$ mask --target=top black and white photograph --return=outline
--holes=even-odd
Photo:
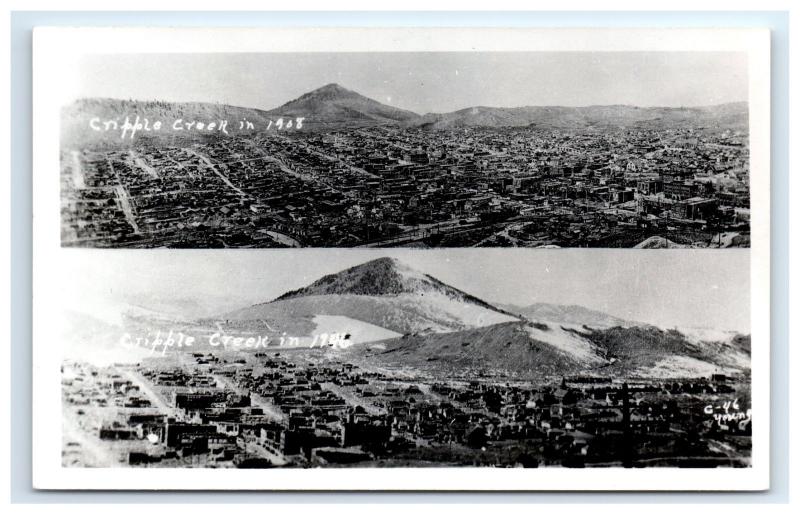
[[[78,59],[76,95],[61,107],[61,246],[87,248],[264,248],[309,247],[750,248],[750,160],[747,53],[706,51],[632,52],[474,52],[275,52],[263,53],[89,54]]]

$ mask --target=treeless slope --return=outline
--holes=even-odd
[[[544,377],[557,376],[582,370],[585,365],[554,346],[533,339],[522,322],[512,322],[452,333],[421,335],[410,335],[384,342],[385,349],[370,349],[366,354],[372,362],[412,367],[426,371],[457,372],[469,370],[513,372],[520,375]]]
[[[668,359],[695,360],[699,365],[708,364],[730,371],[749,371],[749,352],[744,349],[744,341],[740,340],[732,343],[712,342],[694,342],[677,330],[663,330],[649,325],[639,327],[614,327],[602,330],[596,329],[583,335],[604,351],[604,357],[615,362],[605,369],[611,374],[626,375],[662,365]]]
[[[226,319],[243,322],[262,319],[266,317],[278,315],[288,317],[307,318],[319,315],[336,315],[345,316],[401,333],[420,333],[445,332],[477,327],[504,321],[515,321],[514,317],[492,311],[491,309],[468,303],[458,302],[439,295],[422,295],[404,294],[393,296],[379,296],[340,294],[298,297],[257,305],[240,310],[225,316]]]
[[[433,130],[443,130],[474,127],[522,127],[531,126],[550,129],[668,128],[687,126],[734,128],[747,128],[748,107],[746,103],[731,103],[704,107],[640,107],[625,105],[589,106],[583,107],[548,106],[528,106],[508,108],[479,106],[467,108],[448,113],[431,113],[410,121],[410,125]]]
[[[390,124],[417,118],[417,114],[381,103],[358,93],[347,89],[337,84],[331,83],[301,96],[268,112],[274,116],[305,117],[309,124],[337,124],[341,125],[358,124]]]
[[[693,344],[677,331],[665,331],[650,326],[618,327],[603,330],[579,329],[527,322],[513,322],[457,332],[440,334],[410,335],[383,342],[363,352],[371,361],[436,373],[460,373],[466,371],[503,372],[525,377],[551,377],[582,373],[621,377],[645,377],[660,378],[708,376],[715,372],[740,373],[749,371],[749,361],[740,340],[735,344]]]
[[[185,122],[201,121],[205,124],[228,120],[228,135],[242,135],[264,130],[271,117],[266,111],[255,109],[215,103],[197,103],[193,102],[181,103],[154,101],[144,101],[103,98],[83,98],[61,108],[61,135],[62,147],[102,144],[113,146],[128,146],[142,139],[157,140],[176,138],[194,140],[202,139],[204,135],[220,135],[219,131],[210,132],[197,130],[175,130],[172,125],[179,119]],[[128,131],[126,140],[121,138],[123,124],[127,115],[132,125],[138,115],[142,124],[146,118],[151,126],[157,121],[162,121],[161,130],[148,132],[140,129],[132,140]],[[90,127],[90,121],[97,117],[96,125],[102,126],[104,121],[111,120],[118,122],[119,130],[97,132]],[[253,130],[238,130],[237,123],[245,118],[256,126]]]
[[[324,276],[307,286],[285,293],[272,302],[255,305],[229,314],[224,318],[241,321],[256,320],[275,315],[285,316],[312,317],[319,314],[345,316],[401,333],[447,332],[485,326],[501,322],[514,321],[518,318],[485,302],[391,258],[384,257],[372,260],[338,272]]]

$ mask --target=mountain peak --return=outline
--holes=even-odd
[[[305,296],[314,296],[330,294],[348,294],[381,296],[394,295],[413,291],[407,282],[412,279],[428,280],[427,275],[419,273],[390,257],[380,257],[333,274],[326,275],[306,287],[282,295],[275,301]]]
[[[409,120],[419,117],[415,113],[389,106],[344,87],[336,83],[330,83],[304,94],[269,113],[285,116],[301,116],[316,124],[328,124],[341,125],[354,124],[358,125],[369,124],[391,124]]]
[[[519,317],[513,315],[417,270],[394,258],[380,257],[322,277],[307,286],[286,293],[272,301],[251,306],[225,315],[225,319],[237,321],[266,320],[273,323],[282,323],[290,329],[301,329],[308,333],[313,321],[320,319],[350,319],[381,327],[393,337],[400,334],[437,332],[441,333],[486,326],[500,322],[519,321]],[[354,327],[352,321],[341,325],[342,330]]]
[[[327,98],[338,97],[356,97],[354,96],[362,97],[361,95],[336,83],[330,83],[309,92],[308,92],[300,97],[299,99],[314,97],[323,97]]]
[[[429,275],[419,271],[394,258],[380,257],[332,274],[324,276],[307,286],[284,294],[277,298],[274,302],[290,300],[311,296],[322,296],[331,295],[396,297],[400,296],[429,297],[440,302],[444,301],[455,302],[457,308],[464,308],[466,304],[475,305],[492,312],[491,314],[501,315],[508,321],[507,317],[517,318],[507,312],[499,309],[473,296],[451,286]]]
[[[322,91],[341,92],[351,92],[351,91],[337,83],[329,83],[315,90],[318,92]]]
[[[368,267],[381,268],[396,269],[401,266],[405,266],[400,261],[395,258],[391,257],[381,257],[363,263],[356,267]]]

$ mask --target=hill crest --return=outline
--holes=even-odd
[[[269,113],[278,116],[305,117],[310,123],[328,125],[336,125],[391,124],[413,120],[419,117],[416,113],[384,104],[335,83],[329,83],[269,111]]]
[[[421,272],[391,257],[381,257],[322,277],[305,287],[285,293],[273,301],[279,301],[308,296],[337,295],[394,296],[404,294],[417,295],[421,296],[430,293],[439,293],[458,300],[483,306],[504,314],[509,314],[482,300],[449,285],[427,274]]]
[[[340,314],[403,334],[414,333],[445,332],[483,326],[495,323],[520,320],[517,316],[496,307],[480,299],[410,267],[394,258],[381,257],[322,277],[304,287],[287,292],[272,301],[254,305],[228,314],[225,318],[240,321],[252,321],[278,315],[307,316],[322,314]]]

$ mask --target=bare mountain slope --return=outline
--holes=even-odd
[[[400,333],[445,332],[485,326],[501,322],[514,321],[518,318],[428,275],[415,270],[392,258],[379,258],[321,278],[307,286],[287,293],[270,302],[256,305],[229,314],[224,318],[237,321],[259,320],[274,314],[300,316],[327,315],[341,315],[379,326]]]
[[[338,125],[345,125],[390,124],[415,119],[419,116],[412,112],[386,105],[336,84],[331,83],[301,96],[268,112],[274,116],[304,117],[309,124]]]
[[[476,127],[525,127],[529,126],[548,129],[583,129],[640,128],[646,127],[669,128],[689,125],[694,126],[734,128],[747,128],[748,110],[746,102],[703,107],[641,107],[621,105],[574,107],[554,106],[529,106],[508,108],[492,107],[472,107],[441,114],[427,114],[408,123],[413,126],[434,130],[443,130]]]
[[[478,371],[486,373],[499,372],[514,373],[518,375],[544,377],[576,372],[585,368],[585,364],[555,346],[535,339],[529,333],[529,325],[518,322],[502,323],[480,328],[448,333],[421,335],[410,335],[383,342],[376,348],[364,349],[364,354],[371,363],[402,368],[412,368],[425,372],[454,374]]]
[[[559,305],[539,302],[527,306],[505,305],[501,308],[536,322],[554,322],[564,324],[572,324],[580,326],[596,327],[631,326],[637,324],[632,321],[626,320],[592,309],[577,305]]]
[[[61,134],[62,146],[79,146],[87,143],[117,146],[123,145],[127,146],[142,139],[164,140],[175,139],[196,140],[204,135],[218,135],[220,131],[212,132],[192,130],[177,130],[173,128],[175,121],[180,120],[184,122],[201,121],[205,124],[213,122],[218,126],[220,121],[227,120],[229,134],[242,135],[266,128],[271,116],[266,111],[217,103],[144,101],[103,98],[83,98],[61,108]],[[136,133],[134,139],[130,139],[130,131],[126,135],[126,139],[121,139],[122,127],[127,116],[133,125],[138,115],[142,124],[146,118],[151,126],[157,121],[162,121],[162,126],[157,132],[140,130]],[[119,129],[99,132],[92,129],[89,124],[93,118],[98,118],[94,125],[103,129],[105,121],[116,121]],[[253,123],[255,127],[253,131],[235,129],[236,122],[245,119]]]
[[[745,340],[741,336],[738,343],[693,343],[677,331],[665,331],[650,326],[618,327],[604,330],[578,329],[550,324],[517,322],[443,334],[411,335],[385,341],[364,350],[364,354],[372,363],[417,370],[430,373],[462,374],[478,371],[485,373],[500,372],[525,377],[543,378],[579,374],[589,374],[616,377],[677,378],[707,377],[715,373],[737,374],[749,372],[749,355],[742,346]]]

